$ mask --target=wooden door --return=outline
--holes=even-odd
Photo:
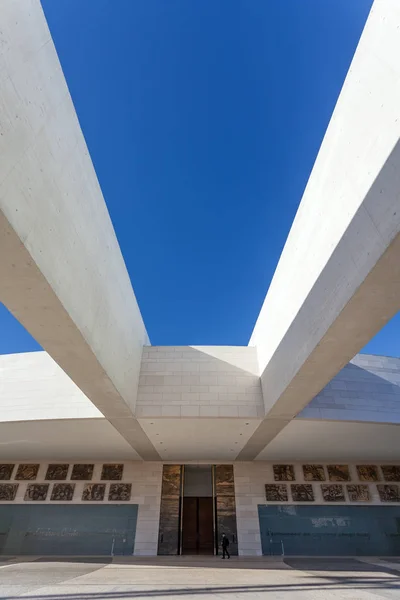
[[[214,554],[213,515],[213,499],[206,497],[186,497],[183,501],[183,520],[182,543],[182,549],[184,554]]]
[[[214,542],[213,519],[213,497],[206,497],[202,498],[198,498],[198,554],[214,554]]]
[[[182,543],[182,550],[184,554],[197,554],[198,538],[198,502],[196,497],[187,497],[183,499],[183,520]]]

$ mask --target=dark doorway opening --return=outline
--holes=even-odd
[[[183,509],[182,520],[183,524],[182,531],[182,554],[210,555],[214,554],[214,539],[213,516],[213,497],[183,497]]]

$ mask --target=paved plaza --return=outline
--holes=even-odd
[[[254,560],[234,558],[230,561],[222,562],[220,558],[200,559],[159,558],[151,559],[114,559],[109,561],[96,558],[53,559],[39,558],[33,560],[25,559],[4,559],[0,566],[0,599],[33,598],[37,600],[107,600],[153,598],[159,600],[176,598],[182,600],[197,598],[205,600],[239,599],[254,600],[265,599],[278,600],[363,600],[396,599],[400,598],[400,564],[393,559],[391,563],[377,560],[366,562],[353,559],[320,559]]]

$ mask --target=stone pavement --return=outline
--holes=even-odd
[[[373,564],[353,559],[324,559],[306,558],[279,560],[234,558],[224,561],[218,558],[200,559],[163,558],[139,559],[122,557],[109,560],[102,558],[16,559],[0,562],[0,600],[14,600],[18,598],[29,598],[37,600],[123,600],[147,598],[158,600],[177,599],[228,600],[377,600],[381,599],[396,600],[400,598],[400,570],[380,565],[378,558]]]

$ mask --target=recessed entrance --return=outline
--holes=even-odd
[[[236,515],[233,465],[173,465],[165,464],[163,468],[163,477],[161,495],[160,518],[158,548],[158,555],[170,555],[191,554],[195,555],[210,554],[218,555],[218,547],[222,534],[226,535],[230,543],[229,549],[232,555],[237,555],[238,551],[236,525]]]
[[[214,554],[215,547],[214,506],[212,479],[212,469],[210,465],[185,465],[184,477],[182,515],[182,553],[199,555]]]

